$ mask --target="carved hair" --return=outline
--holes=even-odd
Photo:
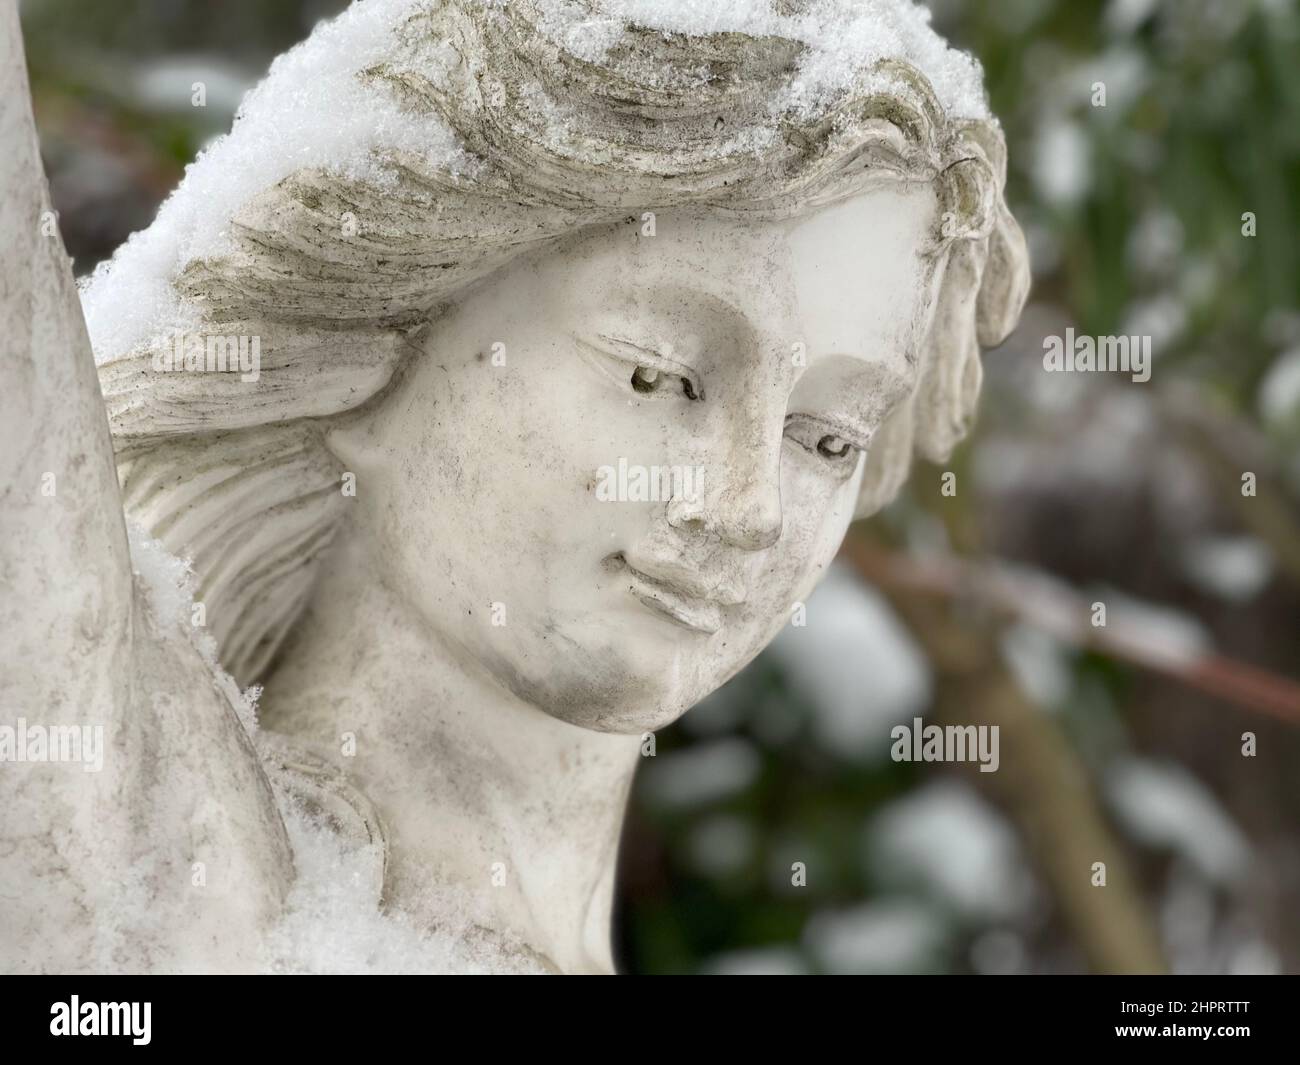
[[[1005,147],[993,120],[950,117],[920,71],[898,60],[880,60],[858,71],[852,87],[819,112],[772,106],[794,77],[802,43],[779,36],[664,34],[630,24],[597,59],[575,56],[547,32],[537,0],[498,5],[459,0],[416,0],[396,28],[384,56],[355,75],[379,107],[397,105],[409,119],[449,128],[462,149],[456,169],[398,142],[377,147],[377,169],[348,175],[318,166],[294,171],[244,202],[231,220],[226,248],[176,263],[168,279],[184,313],[206,334],[261,337],[260,380],[250,385],[232,373],[157,373],[151,365],[159,339],[97,354],[128,514],[194,566],[222,664],[243,684],[259,679],[308,599],[318,564],[344,513],[339,464],[324,446],[322,420],[365,404],[383,390],[421,332],[465,286],[542,243],[646,211],[688,205],[739,216],[786,217],[843,199],[879,182],[933,183],[939,197],[938,221],[925,255],[933,264],[930,321],[915,393],[882,427],[869,455],[856,515],[869,515],[894,496],[915,453],[940,461],[970,426],[981,379],[979,348],[998,344],[1016,323],[1028,286],[1024,241],[1004,202]],[[112,269],[94,283],[111,290]],[[174,321],[156,321],[155,338]],[[227,140],[237,143],[245,115]]]

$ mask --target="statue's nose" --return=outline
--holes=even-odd
[[[778,468],[774,477],[763,476],[759,480],[741,484],[734,484],[723,491],[715,504],[714,526],[717,533],[725,542],[747,551],[763,550],[772,546],[779,540],[782,529],[782,518]]]
[[[676,528],[695,528],[717,536],[728,545],[747,551],[763,550],[772,546],[780,539],[783,523],[780,484],[780,451],[783,438],[784,411],[753,412],[740,423],[731,425],[724,444],[715,451],[715,460],[705,465],[704,490],[693,499],[674,500],[668,507],[668,522]]]
[[[695,506],[669,509],[669,522],[681,527],[688,522],[742,551],[762,551],[778,543],[782,533],[781,462],[788,398],[796,373],[792,370],[790,337],[802,335],[787,255],[772,257],[764,284],[734,298],[737,309],[735,370],[717,383],[717,390],[709,398],[715,403],[702,444],[706,450],[705,487]]]

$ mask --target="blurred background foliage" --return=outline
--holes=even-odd
[[[1008,198],[1030,241],[1035,283],[1020,329],[985,361],[985,389],[978,429],[944,467],[919,466],[898,502],[852,532],[842,559],[793,625],[752,666],[657,739],[637,781],[621,862],[617,931],[622,968],[636,972],[805,972],[1300,971],[1300,447],[1300,7],[1295,0],[938,0],[930,5],[939,31],[980,58],[1009,146]],[[144,225],[205,142],[228,128],[241,95],[280,53],[347,0],[22,0],[37,122],[65,241],[81,274]],[[1001,769],[892,762],[889,729],[913,721],[1000,725]],[[1072,327],[1082,335],[1150,335],[1155,357],[1151,379],[1043,372],[1043,339]],[[1094,601],[1110,610],[1106,632],[1087,626]],[[1107,862],[1107,886],[1092,886],[1094,861]],[[207,106],[191,106],[192,84],[202,81]],[[942,494],[942,473],[956,473],[956,494]],[[1241,494],[1244,472],[1257,477],[1256,495]]]

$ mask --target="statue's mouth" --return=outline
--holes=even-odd
[[[722,612],[720,604],[713,600],[691,595],[672,583],[643,573],[629,564],[622,554],[618,553],[606,559],[606,565],[620,572],[626,581],[629,592],[643,605],[682,627],[708,635],[715,633],[722,627]]]

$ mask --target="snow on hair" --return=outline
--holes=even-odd
[[[322,421],[374,399],[456,293],[524,252],[588,227],[678,205],[773,219],[810,211],[882,182],[933,183],[940,209],[927,256],[933,264],[929,330],[916,392],[884,425],[868,458],[857,514],[869,514],[894,497],[915,453],[941,460],[969,428],[980,383],[980,348],[999,343],[1017,321],[1029,284],[1024,241],[1004,202],[1005,152],[1001,131],[991,118],[952,116],[911,54],[889,56],[868,48],[848,82],[811,103],[806,94],[808,42],[774,34],[668,32],[633,22],[605,25],[601,48],[578,47],[562,0],[372,0],[353,9],[281,60],[245,103],[230,135],[203,156],[151,227],[96,275],[85,293],[128,515],[193,565],[222,664],[244,685],[262,677],[311,593],[317,567],[348,505],[340,490],[341,467],[325,447]],[[303,92],[317,94],[326,106],[374,110],[351,155],[296,167],[275,134],[275,108],[300,106]],[[194,333],[261,338],[260,380],[244,383],[236,373],[153,373],[154,353],[183,327]],[[221,187],[221,160],[261,159],[261,183],[213,225],[202,186]],[[122,300],[160,278],[164,293],[131,330],[112,327]],[[342,49],[381,15],[388,21],[363,49]],[[843,0],[812,0],[802,10],[839,7]],[[347,79],[332,91],[306,79]]]

